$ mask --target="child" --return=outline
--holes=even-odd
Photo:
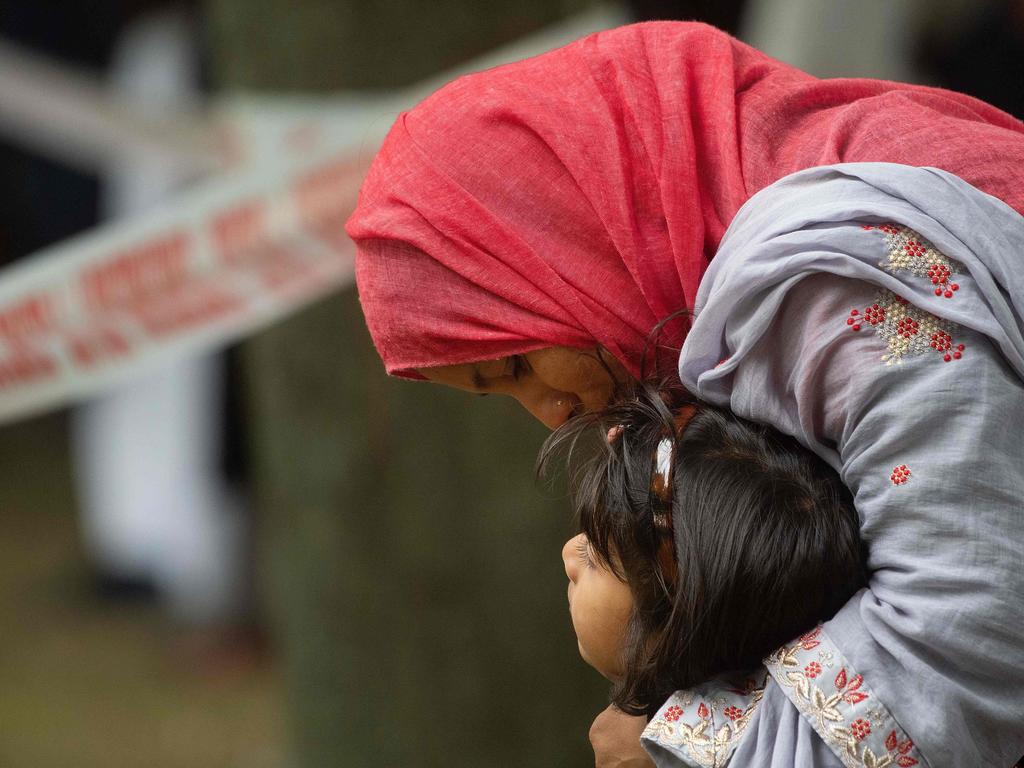
[[[724,672],[754,669],[770,652],[834,614],[865,581],[864,556],[851,497],[834,470],[791,438],[694,399],[679,388],[668,390],[644,385],[630,401],[572,420],[548,439],[539,462],[542,471],[562,448],[570,453],[574,502],[582,531],[563,548],[571,616],[583,658],[613,682],[612,703],[628,714],[652,716],[674,691],[692,687]],[[599,437],[601,446],[591,457],[580,462],[575,446],[590,433]]]

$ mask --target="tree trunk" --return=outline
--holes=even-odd
[[[559,548],[572,530],[567,503],[534,481],[533,458],[546,432],[514,403],[500,398],[474,399],[442,387],[387,379],[371,346],[353,289],[323,301],[245,344],[242,350],[256,503],[259,514],[259,576],[278,644],[291,714],[292,764],[304,768],[327,766],[592,766],[586,735],[590,721],[605,703],[605,684],[579,660],[567,610]],[[219,86],[306,90],[406,84],[530,30],[583,3],[524,0],[502,8],[459,0],[431,3],[428,18],[414,2],[286,2],[282,0],[213,0],[214,66]]]

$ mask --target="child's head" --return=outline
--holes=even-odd
[[[726,671],[751,669],[776,648],[830,616],[864,583],[863,553],[850,494],[832,469],[793,439],[688,396],[683,390],[643,386],[626,402],[570,422],[550,437],[540,456],[543,468],[561,448],[569,448],[575,508],[582,532],[562,549],[569,585],[570,610],[583,657],[615,683],[612,701],[626,712],[651,714],[675,690],[692,686]],[[582,461],[575,446],[590,433],[600,445]]]

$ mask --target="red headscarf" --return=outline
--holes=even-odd
[[[884,161],[944,168],[1024,213],[1024,124],[984,103],[949,91],[864,79],[819,80],[775,60],[707,25],[658,21],[603,32],[544,55],[458,79],[399,117],[369,172],[347,231],[358,244],[357,282],[369,329],[389,373],[415,376],[410,369],[493,359],[546,346],[605,347],[636,374],[646,339],[656,322],[691,303],[702,275],[735,211],[755,192],[797,169],[840,162]],[[680,346],[686,325],[671,329],[669,342]]]

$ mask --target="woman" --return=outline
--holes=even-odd
[[[712,28],[695,24],[654,23],[605,32],[541,57],[458,80],[399,118],[370,173],[348,230],[360,247],[356,276],[370,331],[390,374],[426,378],[477,392],[511,394],[549,427],[556,427],[578,410],[602,406],[624,380],[656,368],[671,371],[688,326],[677,319],[664,327],[658,352],[645,356],[645,341],[654,325],[695,302],[698,286],[731,220],[754,193],[799,170],[833,163],[874,161],[941,168],[1024,213],[1024,129],[1018,121],[974,99],[933,89],[862,80],[820,81],[765,56]],[[814,726],[776,686],[761,702],[755,739],[744,743],[746,761],[809,765],[863,764],[821,739]],[[927,754],[899,756],[934,765],[979,765],[1017,747],[1004,722],[985,723],[984,746],[965,720],[945,735],[903,724],[910,738],[927,745]],[[920,667],[913,654],[925,652],[908,640],[900,645],[904,658],[885,658],[885,646],[858,658],[901,679]],[[879,713],[914,723],[913,704],[896,694]],[[860,628],[836,641],[841,650],[867,647]],[[941,644],[926,651],[952,664]],[[871,203],[888,211],[889,198]],[[964,702],[950,699],[949,712]]]

